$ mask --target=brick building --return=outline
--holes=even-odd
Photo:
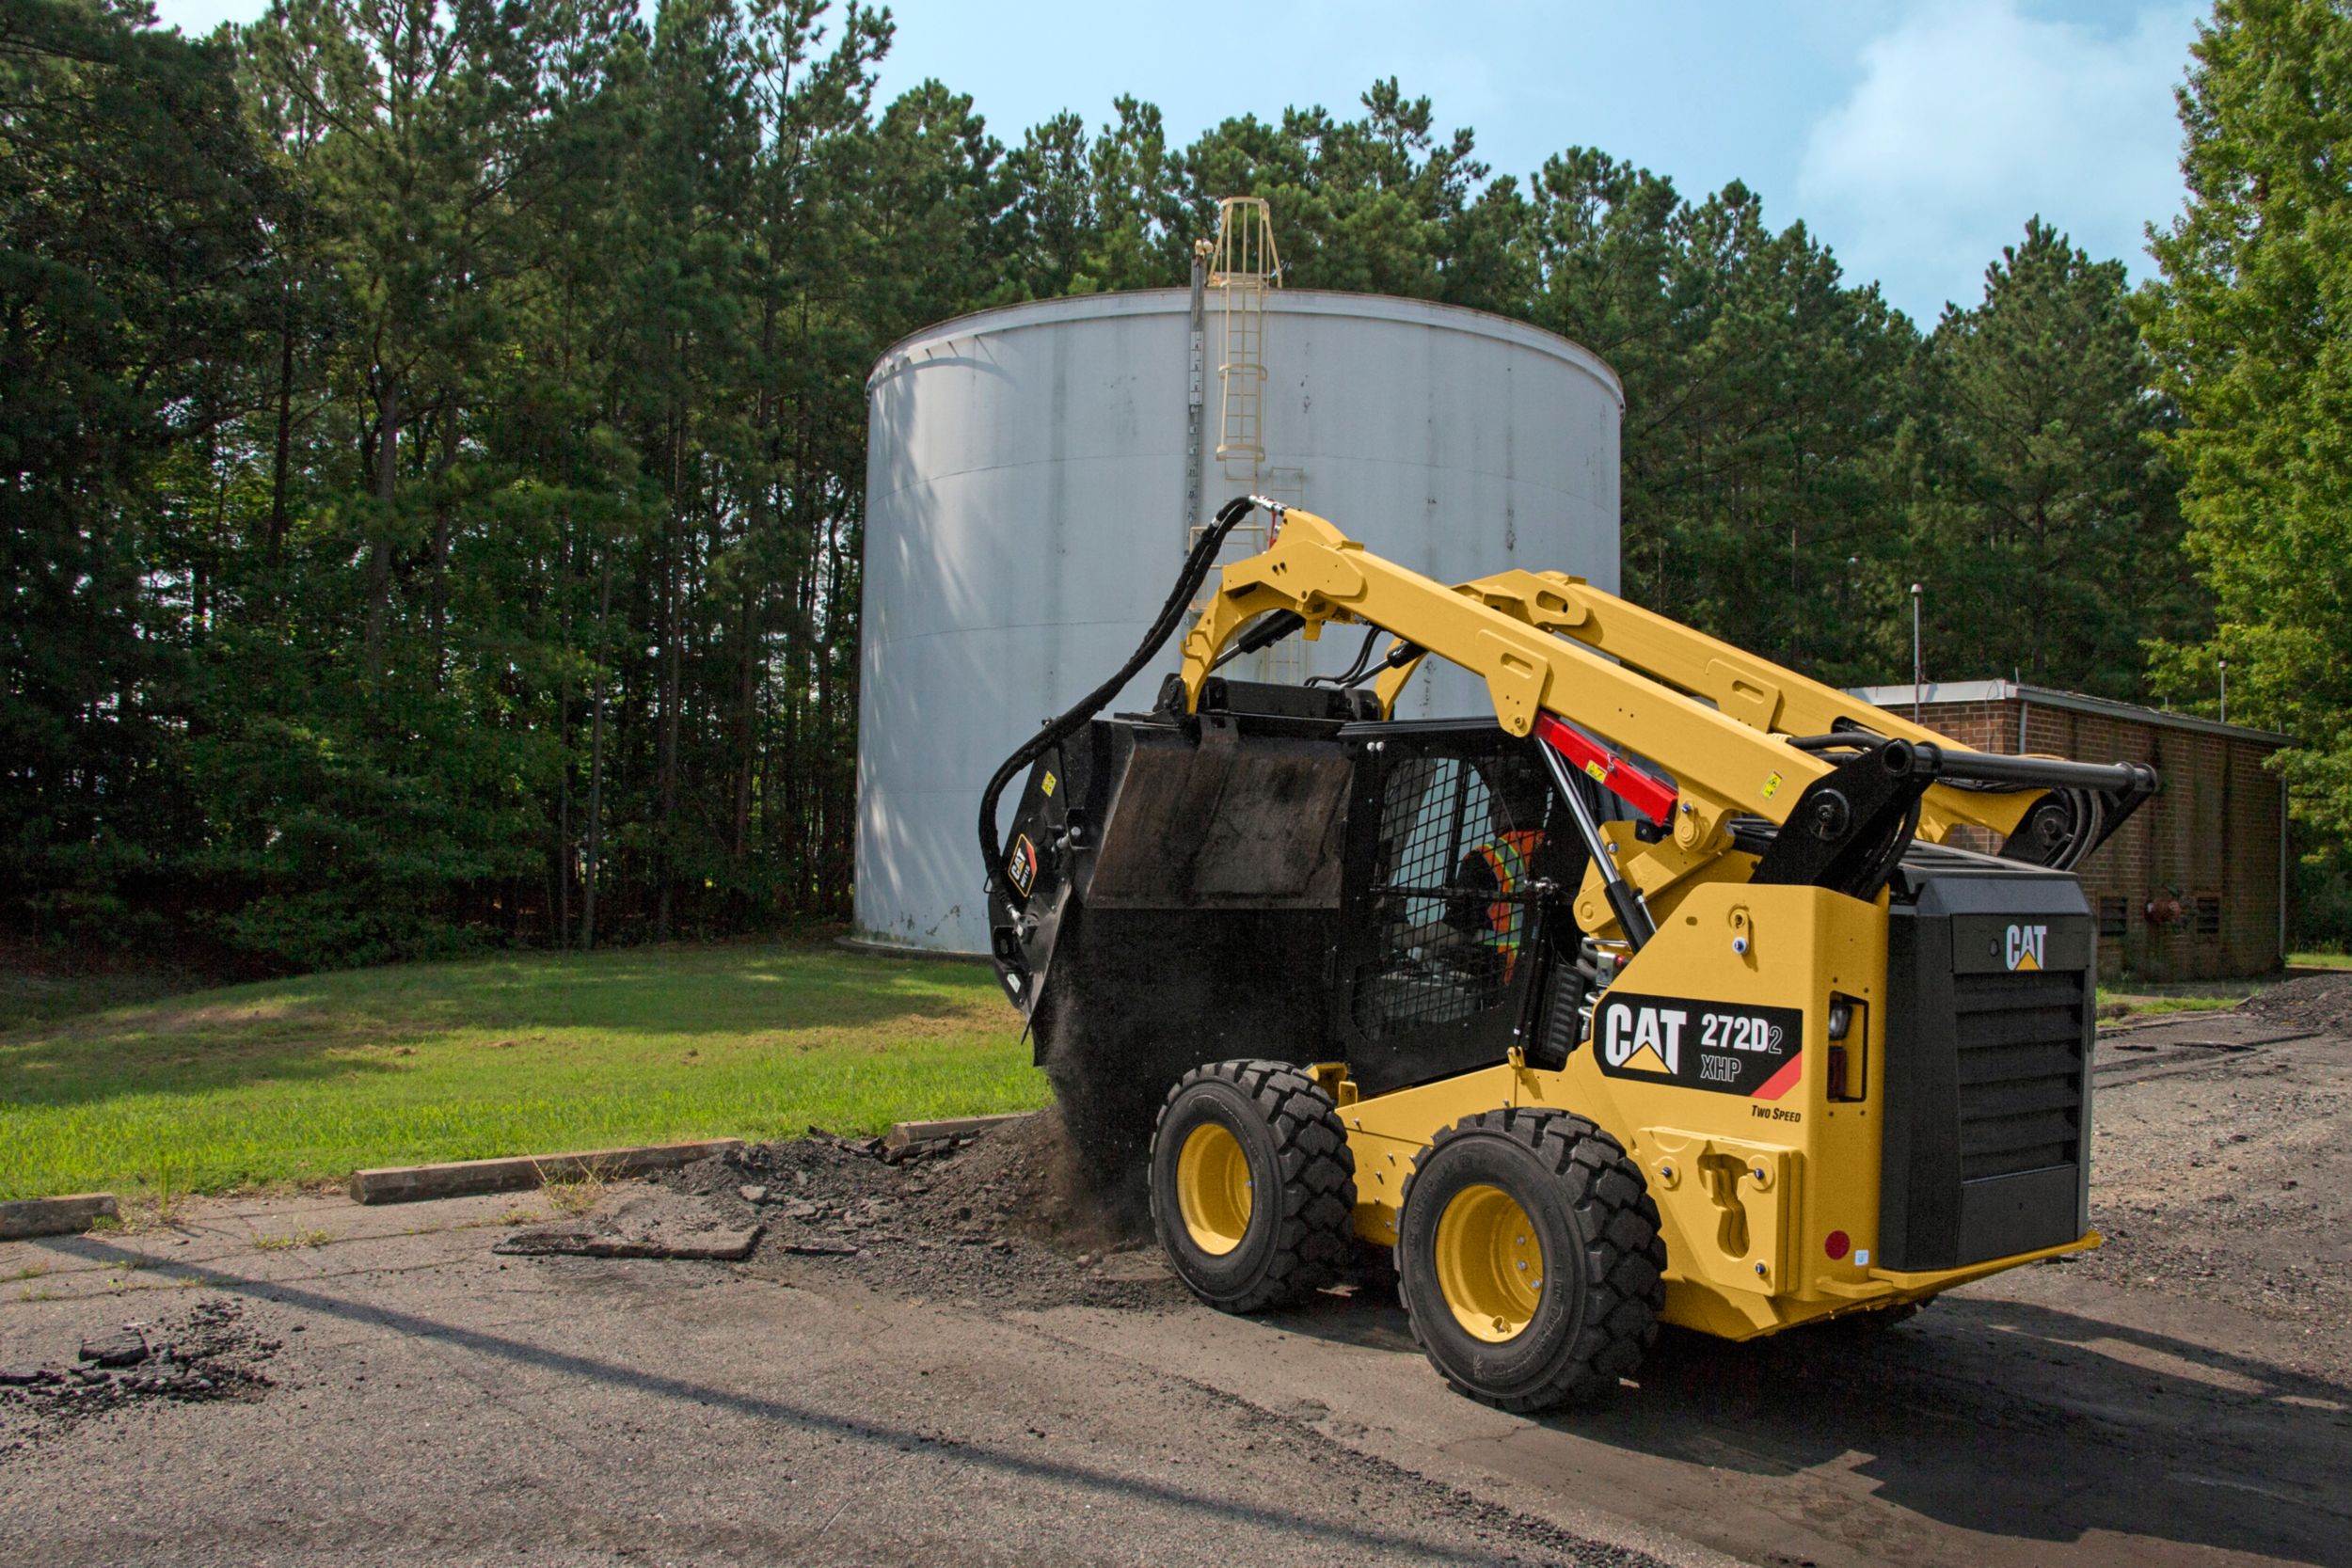
[[[2099,921],[2101,978],[2161,981],[2240,976],[2276,971],[2283,959],[2286,911],[2284,785],[2264,764],[2288,736],[2074,693],[1995,680],[1929,684],[1919,694],[1918,721],[1976,751],[2054,755],[2085,762],[2141,761],[2157,768],[2163,788],[2079,868],[2085,893]],[[1852,694],[1908,718],[1914,711],[1914,688],[1907,684],[1859,689]]]

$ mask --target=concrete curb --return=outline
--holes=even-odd
[[[885,1149],[898,1150],[919,1143],[938,1141],[982,1132],[1000,1125],[1037,1113],[1024,1112],[924,1121],[908,1121],[894,1124],[882,1140]]]
[[[547,1180],[593,1177],[606,1180],[672,1168],[742,1148],[742,1139],[731,1138],[654,1146],[643,1146],[591,1151],[356,1170],[350,1178],[349,1196],[362,1205],[424,1200],[537,1188]]]
[[[99,1219],[119,1219],[119,1203],[114,1194],[96,1193],[0,1202],[0,1240],[15,1240],[85,1232]]]

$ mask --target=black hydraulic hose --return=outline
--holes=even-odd
[[[994,889],[1003,854],[1001,834],[996,822],[997,806],[1005,787],[1045,752],[1095,716],[1153,657],[1183,619],[1228,535],[1257,503],[1246,496],[1226,503],[1188,554],[1176,584],[1136,651],[1111,677],[1020,745],[997,768],[985,787],[978,814],[978,839],[987,869],[988,888]]]
[[[1352,687],[1364,678],[1372,660],[1374,644],[1382,633],[1380,626],[1368,627],[1364,640],[1350,665],[1338,675],[1309,677],[1300,684],[1309,687],[1327,685],[1343,689]]]
[[[1563,803],[1567,807],[1591,863],[1602,879],[1604,894],[1629,945],[1637,952],[1655,937],[1655,923],[1638,890],[1622,876],[1610,853],[1592,811],[1560,752],[1552,745],[1539,740],[1535,748],[1545,764]]]

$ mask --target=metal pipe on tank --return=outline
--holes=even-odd
[[[1201,483],[1205,394],[1205,290],[1209,242],[1196,242],[1190,267],[1186,461],[1184,490],[1184,506],[1177,539],[1180,556],[1190,548],[1193,530],[1203,522]]]

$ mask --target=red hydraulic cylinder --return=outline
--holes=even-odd
[[[1633,765],[1597,739],[1549,713],[1538,713],[1534,728],[1537,738],[1556,749],[1572,766],[1611,791],[1653,823],[1663,826],[1670,820],[1679,795],[1676,784]]]

